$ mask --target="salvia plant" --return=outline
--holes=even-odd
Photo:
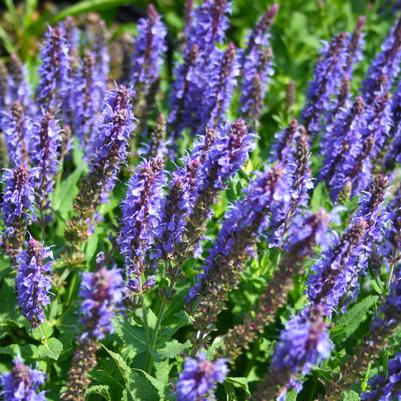
[[[374,50],[369,39],[370,16],[355,16],[351,30],[324,37],[316,60],[310,64],[309,84],[304,93],[296,81],[288,81],[281,114],[273,115],[278,132],[266,136],[266,113],[281,65],[275,59],[275,36],[283,35],[279,4],[270,4],[240,41],[232,32],[230,17],[238,11],[235,0],[185,1],[183,31],[173,39],[167,21],[177,25],[177,21],[158,11],[158,5],[149,5],[133,29],[125,30],[94,15],[55,18],[59,22],[48,26],[39,47],[31,50],[36,61],[26,65],[14,51],[0,62],[0,163],[2,170],[0,209],[0,370],[1,398],[6,401],[83,400],[163,401],[240,400],[271,401],[275,400],[380,401],[401,400],[401,170],[401,17],[395,15],[386,35],[376,35]]]

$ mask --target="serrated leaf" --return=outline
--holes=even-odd
[[[356,392],[351,390],[352,391],[348,391],[344,393],[343,394],[343,401],[360,401],[360,397],[359,396]]]
[[[58,359],[63,349],[63,344],[57,339],[53,337],[50,338],[45,341],[45,344],[39,346],[38,348],[39,354],[41,358],[48,358],[56,360]]]
[[[168,395],[169,389],[168,383],[165,383],[155,378],[143,370],[139,369],[134,369],[136,372],[140,372],[141,374],[145,376],[145,377],[157,391],[158,394],[160,398],[160,401],[164,401],[166,396]]]
[[[102,346],[107,352],[111,357],[118,368],[122,376],[127,384],[129,380],[129,376],[131,372],[131,369],[126,362],[123,357],[119,354],[110,350],[102,344]]]
[[[234,387],[239,388],[240,388],[245,391],[247,395],[251,395],[250,394],[248,383],[248,379],[244,377],[226,377],[225,382],[232,384]]]
[[[367,313],[373,304],[374,305],[377,301],[379,296],[371,296],[364,298],[351,307],[347,313],[341,316],[336,325],[331,331],[331,336],[334,341],[343,341],[347,339],[352,335],[362,322],[366,319]]]
[[[144,330],[142,327],[130,325],[128,322],[124,321],[125,322],[116,322],[115,327],[115,331],[118,336],[126,346],[128,348],[133,352],[137,354],[145,352],[148,350],[146,339],[146,335]]]
[[[109,390],[109,386],[105,385],[95,385],[88,388],[85,393],[85,399],[88,400],[92,394],[100,396],[108,401],[112,401]]]
[[[155,362],[154,367],[155,365],[155,378],[159,381],[166,384],[168,383],[169,375],[172,368],[172,365],[168,362],[170,361],[165,360],[160,362]]]
[[[212,361],[217,354],[222,348],[224,344],[224,340],[223,337],[216,337],[211,345],[207,350],[206,352],[207,358]]]
[[[32,335],[34,339],[38,340],[42,340],[43,338],[47,339],[51,337],[54,331],[52,325],[51,327],[47,321],[45,321],[38,327],[32,330]]]
[[[152,352],[154,359],[159,361],[162,360],[171,358],[175,358],[177,356],[181,354],[191,346],[191,342],[189,340],[184,343],[180,343],[180,342],[174,339],[173,340],[166,343],[165,343],[163,347],[159,349],[155,352]]]
[[[129,393],[133,400],[150,401],[155,401],[159,399],[157,396],[157,392],[155,388],[144,375],[138,372],[131,372],[129,379],[128,388]]]

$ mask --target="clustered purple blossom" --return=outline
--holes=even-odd
[[[347,48],[348,38],[347,34],[343,33],[334,37],[330,43],[324,43],[321,52],[320,59],[315,67],[314,78],[311,83],[307,98],[307,102],[302,112],[302,121],[309,134],[314,138],[319,133],[322,127],[322,121],[326,110],[330,109],[332,100],[331,97],[337,94],[341,85],[341,81],[347,60]]]
[[[112,320],[123,299],[123,280],[120,271],[116,269],[107,270],[106,268],[102,268],[95,272],[86,272],[82,273],[82,280],[80,290],[80,297],[82,298],[81,311],[81,321],[84,327],[80,339],[94,339],[101,340],[113,331]]]
[[[165,25],[162,23],[161,18],[152,4],[148,6],[147,18],[143,18],[138,21],[138,34],[135,43],[135,49],[132,55],[132,69],[130,79],[130,83],[135,89],[139,84],[141,87],[142,95],[146,96],[151,88],[159,78],[160,72],[163,62],[163,57],[166,50],[165,39],[167,33]]]
[[[170,114],[168,120],[169,126],[172,130],[172,140],[177,139],[184,128],[190,128],[192,132],[199,133],[199,129],[208,123],[210,116],[210,94],[215,93],[216,87],[223,97],[227,88],[231,90],[231,84],[219,87],[220,68],[225,54],[215,46],[223,41],[228,24],[227,17],[231,9],[231,0],[206,0],[191,12],[191,24],[188,28],[188,33],[184,51],[184,62],[175,68],[175,79],[170,98]],[[212,95],[212,104],[214,99],[216,95]],[[233,75],[229,73],[230,78]]]
[[[287,191],[287,187],[283,178],[283,168],[279,165],[263,173],[259,173],[246,190],[244,198],[239,201],[235,204],[226,212],[222,227],[209,253],[201,272],[197,275],[196,284],[190,290],[187,300],[191,301],[200,295],[203,295],[204,287],[210,285],[212,280],[211,275],[216,274],[219,276],[222,271],[221,264],[222,259],[227,266],[229,261],[240,267],[243,261],[242,258],[233,258],[233,255],[241,254],[244,252],[247,254],[252,253],[252,243],[248,243],[256,238],[269,227],[270,215],[276,212],[281,200],[288,197]]]
[[[224,380],[228,372],[227,362],[223,359],[219,359],[214,362],[208,361],[204,352],[202,352],[195,358],[187,357],[184,362],[183,370],[178,379],[176,390],[177,401],[205,401],[209,399],[208,396],[209,392],[215,388],[217,383],[222,383]]]
[[[332,347],[328,331],[328,326],[324,321],[324,314],[322,306],[318,305],[305,310],[287,322],[284,330],[280,333],[280,338],[275,349],[273,356],[271,370],[278,371],[289,372],[292,374],[300,372],[304,374],[308,373],[312,367],[329,357]]]
[[[4,134],[8,153],[11,164],[15,166],[22,164],[22,163],[28,165],[29,159],[28,151],[29,139],[28,133],[30,130],[30,123],[26,118],[24,109],[21,103],[16,100],[11,106],[9,111],[4,113],[0,118],[1,120],[1,127]]]
[[[30,138],[30,153],[32,166],[36,168],[38,172],[35,185],[37,206],[42,213],[47,211],[50,207],[50,195],[54,189],[59,157],[58,149],[61,143],[61,131],[58,122],[50,112],[43,112],[39,121],[34,122]]]
[[[9,373],[3,373],[0,377],[0,381],[3,387],[3,393],[4,401],[45,401],[45,392],[39,390],[39,387],[45,383],[46,375],[42,372],[25,365],[20,356],[18,356],[14,361],[14,365],[12,371]]]
[[[44,309],[50,302],[49,292],[52,286],[50,278],[52,261],[52,253],[49,249],[45,247],[38,241],[32,238],[27,243],[24,250],[21,251],[17,257],[18,268],[16,281],[17,297],[18,304],[23,314],[31,323],[33,327],[36,327],[45,320]]]
[[[307,291],[310,301],[316,304],[322,304],[327,315],[331,316],[346,293],[350,291],[354,297],[358,290],[358,278],[366,272],[367,265],[374,243],[380,241],[383,235],[384,226],[387,220],[387,216],[383,211],[383,203],[387,181],[385,176],[380,175],[373,180],[367,192],[363,194],[357,211],[353,217],[349,226],[341,237],[335,239],[331,248],[324,252],[321,258],[312,268],[312,274],[308,281],[308,287]],[[347,305],[342,305],[344,310]]]
[[[68,45],[61,24],[51,28],[50,26],[45,36],[45,40],[40,53],[40,58],[42,63],[39,69],[39,84],[37,90],[37,100],[41,106],[46,108],[58,116],[62,107],[65,111],[66,104],[68,97],[70,85],[69,74],[70,65]]]
[[[3,179],[5,186],[4,192],[0,208],[5,229],[2,235],[2,244],[4,251],[8,254],[13,254],[22,246],[26,233],[26,229],[31,220],[33,212],[35,198],[34,185],[34,181],[37,176],[37,170],[33,169],[29,169],[24,165],[20,165],[11,170],[4,171]]]
[[[98,176],[103,179],[98,183],[101,187],[101,202],[105,204],[111,191],[114,187],[118,172],[127,154],[127,150],[130,136],[135,126],[131,102],[133,94],[131,89],[121,86],[113,90],[108,92],[104,102],[104,107],[102,115],[102,121],[97,130],[93,143],[92,156],[89,162],[89,174],[93,174]]]
[[[145,270],[147,254],[156,237],[161,218],[160,214],[161,202],[165,180],[164,166],[162,159],[156,158],[149,161],[145,161],[137,167],[136,171],[129,181],[127,195],[122,204],[122,228],[118,240],[121,253],[124,257],[128,286],[128,290],[133,293],[140,293],[145,289],[152,285],[153,280],[150,276],[147,281],[143,282],[141,277]]]
[[[96,129],[99,121],[98,108],[100,101],[96,96],[96,90],[97,84],[95,81],[95,61],[93,53],[87,50],[76,72],[73,77],[72,92],[73,99],[70,101],[75,105],[73,112],[73,129],[80,142],[82,148],[87,159],[89,158],[91,150],[91,145],[93,138],[93,133]]]
[[[243,73],[240,104],[241,104],[241,112],[245,115],[247,120],[256,121],[261,113],[263,104],[264,97],[270,78],[273,74],[272,53],[269,42],[270,36],[269,32],[273,21],[279,9],[278,5],[274,3],[260,19],[254,29],[249,36],[247,47],[244,54],[241,67]]]
[[[381,51],[371,63],[365,80],[363,84],[362,92],[365,99],[369,104],[374,98],[378,92],[390,90],[394,79],[396,78],[400,70],[399,65],[401,61],[401,19],[400,17],[395,26],[391,30],[388,36],[382,45]]]

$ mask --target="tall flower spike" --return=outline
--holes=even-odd
[[[253,30],[250,34],[247,47],[244,54],[244,58],[242,62],[242,74],[243,78],[241,90],[241,111],[245,116],[246,120],[250,122],[252,127],[261,114],[265,92],[267,88],[268,82],[270,77],[273,73],[272,58],[272,54],[269,42],[270,36],[270,29],[273,21],[278,12],[278,5],[274,3],[260,19]]]
[[[292,233],[285,247],[285,254],[282,259],[273,276],[268,282],[257,303],[254,317],[247,315],[244,320],[243,324],[236,325],[228,331],[224,338],[223,354],[229,356],[231,360],[235,359],[240,353],[242,348],[247,348],[252,343],[259,333],[263,333],[266,326],[274,321],[276,311],[286,303],[288,293],[291,289],[293,284],[293,278],[302,273],[305,260],[313,255],[313,249],[316,244],[323,246],[327,245],[328,237],[326,233],[328,220],[329,216],[323,211],[303,217],[299,225],[300,229]]]
[[[160,71],[163,63],[163,56],[167,49],[165,42],[165,38],[167,33],[165,25],[161,22],[161,18],[152,4],[149,4],[147,12],[147,18],[140,19],[138,23],[138,34],[135,43],[135,49],[132,58],[131,85],[133,86],[144,105],[136,105],[142,110],[146,103],[147,96],[152,87],[158,80],[160,75]]]
[[[361,394],[361,401],[376,401],[397,400],[401,398],[400,382],[401,380],[401,354],[399,353],[388,361],[386,374],[378,374],[370,379],[369,380],[370,391],[367,391]]]
[[[239,74],[239,67],[236,55],[236,49],[234,43],[230,43],[223,55],[221,55],[214,51],[213,56],[218,54],[217,58],[220,65],[220,68],[217,79],[210,83],[210,91],[208,94],[209,98],[205,108],[205,117],[203,117],[203,123],[208,126],[213,127],[220,126],[224,119],[226,113],[231,102],[234,88],[236,84],[236,78]]]
[[[84,151],[84,154],[87,159],[90,157],[91,151],[92,136],[99,119],[97,106],[99,102],[95,101],[96,88],[95,75],[95,61],[93,53],[88,50],[86,50],[80,67],[74,80],[74,88],[72,88],[74,106],[74,112],[73,125],[74,131],[78,138]]]
[[[29,159],[27,142],[28,144],[28,132],[30,127],[25,115],[24,110],[20,102],[16,101],[11,105],[11,109],[8,113],[4,113],[1,118],[2,122],[2,129],[4,133],[8,152],[9,159],[12,165],[15,166],[22,164],[28,165]]]
[[[9,81],[8,72],[5,64],[1,61],[0,62],[0,110],[4,110],[6,105],[9,104],[8,91]],[[0,119],[0,125],[1,123],[1,117]]]
[[[50,112],[44,112],[41,117],[40,121],[34,123],[30,138],[30,149],[31,163],[38,171],[36,185],[36,200],[37,206],[42,216],[48,213],[51,206],[50,201],[50,195],[54,190],[58,164],[58,149],[61,143],[61,132],[58,123]]]
[[[401,61],[401,16],[393,27],[382,45],[381,50],[371,64],[368,71],[363,85],[362,92],[365,100],[368,104],[374,99],[378,92],[383,91],[390,91],[393,81],[400,71],[399,65]],[[381,80],[383,76],[387,77],[385,81]]]
[[[272,170],[259,174],[250,184],[246,191],[245,196],[230,208],[226,213],[222,227],[211,249],[202,269],[202,272],[198,274],[195,285],[191,289],[187,298],[195,312],[194,324],[203,334],[211,328],[211,323],[215,321],[219,312],[224,309],[224,305],[230,291],[238,286],[241,272],[259,236],[268,227],[270,216],[276,210],[275,208],[282,199],[287,196],[287,189],[283,180],[283,170],[281,166],[276,166]]]
[[[281,163],[286,160],[291,156],[293,152],[293,148],[294,138],[298,135],[299,125],[297,120],[293,119],[289,124],[287,128],[283,130],[276,133],[274,143],[273,142],[270,158],[270,162],[279,162]]]
[[[225,32],[228,26],[227,15],[231,8],[231,0],[206,0],[191,13],[192,22],[188,32],[187,41],[184,53],[184,63],[176,67],[175,72],[176,78],[170,98],[170,115],[168,121],[171,130],[172,144],[175,145],[175,140],[180,136],[183,129],[188,128],[195,133],[199,133],[205,123],[203,119],[205,112],[209,112],[209,94],[217,85],[222,56],[222,52],[215,46],[224,39]]]
[[[160,204],[163,193],[163,186],[165,182],[165,176],[163,168],[163,160],[159,158],[155,158],[148,162],[146,161],[139,165],[128,183],[128,188],[127,195],[122,205],[122,228],[118,239],[120,250],[125,259],[125,265],[129,291],[131,296],[142,293],[150,284],[152,280],[143,281],[143,275],[145,272],[145,262],[148,252],[156,237],[156,230],[160,223]]]
[[[4,401],[45,401],[45,391],[40,391],[39,387],[45,383],[46,375],[42,372],[25,365],[19,356],[14,360],[12,372],[8,373],[3,373],[0,377],[0,381],[3,387],[3,393]]]
[[[248,158],[249,154],[254,146],[254,133],[248,133],[244,120],[240,119],[235,123],[227,126],[216,132],[216,139],[205,156],[204,160],[199,159],[200,169],[198,177],[199,181],[194,189],[197,192],[189,194],[194,200],[191,212],[186,225],[186,236],[191,244],[190,248],[194,248],[201,238],[205,230],[205,226],[211,214],[211,207],[215,202],[220,191],[224,189],[229,179],[235,175]]]
[[[69,372],[67,390],[61,395],[61,399],[73,401],[84,401],[84,394],[91,381],[87,374],[97,365],[96,356],[96,352],[99,346],[98,341],[103,339],[113,331],[112,320],[122,301],[123,295],[123,280],[119,270],[115,269],[109,270],[103,267],[93,273],[87,272],[83,273],[80,291],[80,295],[82,299],[81,311],[83,328],[78,338],[78,343],[74,352],[73,360]]]
[[[348,286],[347,277],[347,273],[353,269],[353,261],[352,256],[355,256],[360,251],[367,228],[368,224],[364,218],[358,218],[353,220],[348,228],[342,236],[336,240],[330,249],[323,253],[322,257],[312,268],[312,274],[308,281],[307,293],[310,301],[316,305],[321,303],[324,307],[325,312],[329,317],[338,305],[340,299],[345,293]]]
[[[178,379],[176,390],[177,401],[191,401],[204,400],[208,399],[207,396],[215,388],[217,383],[222,383],[228,372],[228,370],[225,359],[219,359],[214,362],[208,361],[205,354],[202,352],[195,358],[191,358],[187,357],[184,362],[184,368]]]
[[[366,272],[368,260],[371,253],[371,246],[382,240],[384,226],[387,220],[387,214],[383,212],[383,203],[388,180],[384,175],[377,175],[361,198],[358,209],[352,219],[349,228],[312,268],[313,273],[308,282],[308,295],[310,300],[316,304],[319,303],[323,305],[326,313],[330,316],[346,293],[351,293],[351,297],[355,297],[359,290],[358,285],[358,278]],[[343,301],[343,311],[346,307],[348,302]]]
[[[331,342],[329,338],[328,326],[324,321],[324,314],[323,309],[320,305],[316,305],[304,310],[299,314],[287,322],[285,329],[281,332],[279,340],[275,348],[270,371],[266,376],[263,382],[259,384],[255,392],[252,396],[252,400],[264,401],[268,401],[272,400],[286,390],[286,386],[300,373],[307,374],[311,368],[329,357],[331,352],[332,346]]]
[[[60,106],[64,110],[68,106],[69,88],[70,84],[69,75],[70,63],[68,45],[65,39],[61,24],[51,28],[50,26],[45,36],[45,40],[40,53],[40,58],[42,63],[39,69],[39,84],[37,90],[37,99],[40,105],[58,116],[60,112]]]
[[[37,327],[41,323],[45,321],[44,309],[50,302],[49,292],[51,288],[51,281],[50,281],[52,253],[48,248],[44,248],[42,244],[32,238],[26,243],[26,249],[22,250],[17,257],[18,269],[16,281],[17,297],[18,304],[23,314],[31,323],[33,327]]]
[[[302,112],[302,117],[303,123],[309,134],[314,138],[318,135],[322,126],[322,122],[325,111],[331,107],[331,97],[337,94],[340,88],[344,69],[346,65],[347,55],[347,34],[341,33],[333,38],[330,44],[324,43],[320,52],[321,56],[315,67],[313,80],[311,81],[306,104]]]
[[[355,28],[350,38],[347,50],[346,72],[349,78],[351,78],[353,70],[354,65],[362,60],[363,57],[362,50],[364,43],[364,34],[362,30],[366,22],[366,16],[360,16],[357,21]]]
[[[123,295],[122,288],[123,280],[119,270],[115,269],[109,270],[102,268],[94,273],[88,272],[82,273],[82,281],[80,289],[80,296],[82,300],[81,310],[83,329],[79,339],[90,338],[101,340],[113,331],[112,322],[117,309],[122,301]]]
[[[320,179],[325,181],[330,188],[330,183],[337,170],[338,166],[347,162],[347,158],[354,153],[354,149],[358,146],[361,139],[361,133],[365,126],[365,121],[363,113],[365,109],[365,104],[362,97],[356,97],[353,106],[338,113],[337,117],[332,124],[329,124],[321,139],[321,144],[320,148],[324,157],[323,164],[319,176]],[[338,186],[342,189],[344,182]]]
[[[27,113],[27,114],[32,115],[35,111],[35,107],[33,103],[32,98],[31,88],[28,81],[27,77],[27,73],[25,69],[20,60],[16,54],[12,54],[10,57],[8,72],[9,71],[8,99],[10,105],[16,101],[20,103]]]
[[[25,165],[21,165],[11,170],[6,170],[3,177],[5,184],[4,195],[0,207],[3,218],[5,229],[2,236],[2,246],[5,253],[14,258],[22,246],[27,231],[27,227],[30,223],[31,215],[33,211],[33,205],[35,200],[34,185],[34,181],[36,170],[29,170]]]
[[[388,140],[389,148],[383,150],[387,152],[385,156],[385,166],[387,171],[393,170],[395,166],[395,163],[400,163],[401,161],[401,98],[401,81],[397,87],[392,98],[392,125],[390,131],[388,135]]]
[[[359,382],[365,373],[367,368],[372,362],[377,360],[383,350],[387,348],[396,328],[401,324],[401,315],[399,306],[401,302],[401,271],[398,266],[394,271],[390,287],[390,291],[375,317],[372,320],[370,333],[364,336],[358,345],[355,351],[341,367],[341,376],[334,378],[326,388],[326,396],[328,401],[335,401],[339,399],[343,391],[348,389],[354,384]]]
[[[81,243],[87,239],[92,226],[97,207],[102,203],[106,202],[110,193],[113,189],[121,166],[126,157],[129,138],[134,128],[131,100],[132,93],[128,88],[121,86],[109,92],[105,102],[102,124],[98,128],[93,147],[93,154],[89,162],[89,172],[81,179],[79,192],[74,205],[74,215],[68,224],[65,235],[74,251],[77,252]]]
[[[160,113],[158,117],[155,125],[151,132],[150,136],[150,140],[148,144],[144,145],[144,149],[140,151],[145,155],[145,159],[149,160],[155,157],[158,157],[163,159],[166,155],[167,151],[166,144],[166,122],[163,113]]]
[[[271,236],[269,246],[277,246],[281,247],[285,242],[290,233],[299,229],[297,225],[297,216],[301,215],[306,210],[309,197],[308,191],[313,188],[312,176],[311,176],[309,143],[307,134],[303,126],[298,127],[298,134],[295,139],[292,152],[284,162],[290,195],[290,199],[284,199],[281,208],[278,208],[277,213],[272,217],[271,228]]]

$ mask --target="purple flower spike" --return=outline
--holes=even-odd
[[[30,138],[30,153],[32,165],[38,170],[38,175],[36,185],[37,206],[41,213],[49,212],[50,202],[49,196],[54,191],[58,162],[58,148],[61,143],[61,131],[57,122],[51,113],[45,112],[42,116],[39,122],[34,123]]]
[[[401,119],[401,81],[397,87],[394,93],[392,100],[392,124],[391,129],[388,135],[388,140],[392,141],[388,151],[385,149],[387,152],[385,159],[385,165],[387,170],[393,170],[395,166],[395,163],[401,163],[401,131],[400,127]]]
[[[215,389],[217,383],[222,383],[224,380],[228,372],[227,362],[223,359],[219,359],[214,362],[211,362],[206,359],[206,355],[202,352],[195,358],[186,358],[184,362],[184,367],[182,372],[179,377],[176,388],[176,393],[177,401],[206,401],[208,399],[208,394]]]
[[[285,328],[281,333],[273,355],[270,371],[263,382],[259,384],[254,395],[254,399],[263,400],[272,400],[283,393],[288,388],[299,373],[307,374],[313,366],[317,365],[330,356],[332,348],[332,344],[329,337],[328,325],[324,322],[324,312],[322,306],[318,305],[304,310],[298,315],[288,321]]]
[[[59,108],[62,107],[64,112],[66,107],[68,107],[68,101],[70,85],[69,74],[70,65],[68,45],[64,36],[64,33],[61,25],[52,28],[50,26],[45,37],[45,41],[41,49],[40,57],[42,64],[39,70],[40,79],[37,91],[37,99],[40,105],[52,111],[55,115],[59,115]]]
[[[138,35],[135,42],[136,43],[134,52],[132,56],[132,61],[131,84],[141,96],[146,96],[153,85],[159,78],[160,72],[163,62],[163,56],[167,48],[165,44],[165,38],[167,33],[166,28],[161,21],[161,17],[151,3],[148,7],[147,18],[140,19],[138,23]]]
[[[220,231],[211,249],[203,267],[202,272],[198,274],[195,285],[191,288],[187,298],[187,302],[199,301],[195,322],[196,326],[202,330],[207,330],[211,322],[216,319],[219,312],[224,308],[224,304],[229,292],[238,285],[240,274],[249,256],[253,254],[253,248],[259,236],[268,228],[271,214],[275,213],[284,197],[288,197],[288,189],[283,178],[284,170],[279,165],[270,171],[258,174],[256,178],[252,181],[246,191],[244,198],[240,200],[227,211]]]
[[[313,138],[317,136],[321,129],[322,125],[322,120],[326,110],[331,109],[331,97],[337,94],[341,86],[341,82],[347,59],[347,49],[348,39],[347,34],[341,33],[333,38],[330,44],[325,42],[321,51],[321,56],[315,67],[314,74],[314,78],[310,85],[310,88],[307,97],[307,102],[303,110],[302,115],[303,123],[308,132]]]
[[[324,316],[323,307],[319,305],[303,311],[300,315],[296,316],[289,321],[280,335],[280,339],[275,350],[272,361],[272,371],[278,371],[295,373],[300,372],[304,374],[308,373],[313,366],[319,363],[330,355],[332,346],[329,338],[328,327],[324,322]]]
[[[366,79],[363,83],[363,87],[362,92],[365,100],[368,104],[375,98],[378,92],[385,91],[390,91],[393,81],[400,71],[401,53],[401,17],[394,26],[388,36],[383,43],[381,50],[371,64],[367,73]],[[383,77],[387,78],[383,81]]]
[[[134,120],[131,103],[132,93],[128,88],[122,86],[109,92],[105,100],[105,104],[103,112],[103,119],[102,123],[98,128],[96,136],[93,144],[93,155],[89,163],[90,174],[97,174],[101,180],[101,202],[103,203],[107,201],[109,194],[114,187],[115,181],[122,162],[124,161],[126,157],[129,138],[134,128]]]
[[[119,270],[115,269],[109,270],[102,268],[95,273],[87,272],[82,273],[82,281],[80,289],[80,297],[83,299],[81,307],[81,321],[84,326],[83,332],[80,337],[80,341],[93,339],[102,340],[113,331],[112,322],[116,312],[122,301],[123,297],[123,280]]]
[[[9,373],[3,373],[0,377],[0,381],[3,387],[3,393],[4,401],[45,401],[45,391],[39,391],[39,387],[45,383],[46,376],[43,372],[31,368],[23,363],[22,359],[18,356],[14,361],[14,365],[12,371]]]
[[[0,207],[5,228],[2,238],[2,245],[6,254],[14,256],[22,246],[33,211],[33,207],[35,199],[34,186],[34,181],[37,170],[29,170],[25,165],[21,165],[12,170],[6,170],[3,179],[5,183],[5,188],[3,198]]]
[[[361,401],[384,401],[397,400],[401,399],[401,391],[400,387],[401,379],[401,353],[399,353],[388,361],[387,370],[387,374],[385,375],[379,374],[370,379],[369,378],[370,391],[364,392],[361,396]]]
[[[82,61],[82,63],[74,79],[74,86],[72,89],[74,106],[73,119],[73,125],[74,131],[78,138],[84,151],[87,160],[90,156],[93,133],[99,120],[98,108],[100,101],[96,99],[96,87],[97,83],[95,81],[95,61],[93,53],[87,50]]]
[[[346,73],[349,79],[350,77],[351,79],[353,70],[355,64],[359,63],[363,58],[362,49],[364,45],[365,40],[364,39],[364,34],[362,30],[366,22],[366,16],[360,16],[357,21],[355,28],[350,38],[347,50],[347,54]]]
[[[220,69],[216,80],[210,80],[209,87],[209,98],[205,107],[206,111],[203,121],[207,126],[214,127],[220,126],[223,121],[232,99],[233,91],[236,84],[236,79],[239,74],[239,67],[236,55],[236,49],[234,43],[229,43],[227,48],[223,55],[222,55],[217,52],[212,53],[212,55],[217,55],[217,61],[220,65]]]
[[[16,54],[12,54],[10,57],[9,67],[8,94],[8,101],[10,106],[15,101],[19,102],[26,112],[27,114],[32,115],[35,110],[35,107],[32,101],[32,92],[27,78],[28,74],[25,68]]]
[[[145,270],[145,262],[147,253],[154,241],[156,236],[156,231],[160,223],[160,204],[162,196],[162,189],[165,182],[165,177],[162,159],[156,158],[148,162],[144,162],[138,166],[136,171],[129,181],[127,195],[122,205],[122,220],[123,226],[118,240],[121,252],[124,256],[129,291],[133,294],[141,293],[143,289],[143,285],[141,277]]]
[[[270,36],[270,28],[279,8],[277,4],[273,4],[261,18],[250,35],[242,64],[242,69],[243,79],[241,91],[241,111],[245,116],[247,120],[255,122],[261,114],[265,92],[268,84],[269,78],[273,75],[272,54],[269,42]]]
[[[17,258],[18,265],[18,269],[16,281],[17,297],[18,304],[23,314],[31,323],[33,327],[37,327],[41,323],[45,321],[44,309],[50,302],[49,291],[51,288],[51,283],[50,279],[52,254],[48,248],[44,248],[40,242],[30,238],[27,244],[25,250],[21,251]]]
[[[11,105],[11,110],[7,113],[6,113],[1,117],[2,121],[2,129],[4,133],[10,161],[13,166],[17,166],[21,164],[26,164],[27,166],[29,161],[27,141],[28,143],[28,133],[30,125],[25,116],[24,110],[21,104],[17,101]]]

